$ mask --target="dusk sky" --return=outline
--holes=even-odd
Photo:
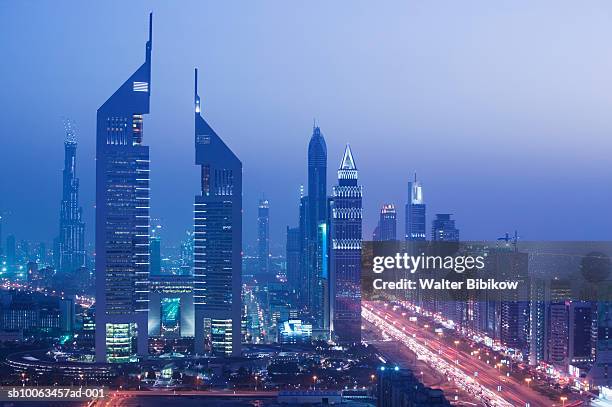
[[[612,3],[608,1],[509,1],[347,1],[274,1],[123,2],[41,1],[0,2],[0,212],[7,213],[3,235],[14,233],[18,239],[50,242],[58,233],[64,134],[62,116],[74,119],[78,132],[78,173],[89,243],[93,240],[96,110],[144,61],[148,13],[154,12],[151,114],[145,117],[144,137],[151,150],[151,216],[161,218],[167,243],[177,242],[192,225],[193,196],[199,191],[198,170],[194,163],[193,68],[198,66],[204,117],[242,161],[244,172],[244,246],[255,241],[257,200],[264,194],[270,200],[272,246],[284,245],[286,225],[297,226],[299,186],[306,183],[307,147],[315,117],[327,141],[329,193],[346,143],[350,142],[364,189],[364,238],[370,239],[382,203],[393,202],[399,209],[398,236],[403,236],[407,183],[415,170],[423,183],[429,224],[435,213],[454,213],[462,239],[490,240],[517,229],[523,240],[610,240],[612,231]]]

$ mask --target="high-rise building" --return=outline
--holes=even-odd
[[[405,240],[412,241],[422,241],[426,240],[426,206],[424,202],[422,186],[416,177],[416,173],[415,173],[413,182],[408,182],[408,203],[406,204],[405,219]]]
[[[333,193],[331,213],[331,238],[332,242],[331,253],[331,297],[332,332],[339,343],[361,343],[361,258],[362,236],[362,186],[358,184],[358,171],[350,148],[347,144],[338,172],[338,185],[333,187]]]
[[[152,236],[150,240],[150,274],[158,276],[162,274],[161,261],[161,240],[159,236]]]
[[[550,303],[548,309],[548,325],[547,329],[548,337],[548,354],[547,356],[548,362],[563,370],[567,368],[569,353],[569,336],[570,324],[569,315],[570,311],[571,285],[570,281],[561,279],[555,279],[550,282]]]
[[[63,173],[63,182],[62,199],[60,209],[60,218],[58,244],[59,254],[58,258],[59,262],[59,266],[58,271],[65,273],[70,273],[81,267],[84,267],[86,258],[84,236],[85,226],[82,220],[82,209],[79,205],[79,180],[76,176],[76,161],[77,143],[75,131],[70,120],[65,120],[66,138],[64,144],[65,157]]]
[[[300,255],[301,251],[300,232],[300,228],[291,228],[287,227],[286,242],[286,258],[287,280],[291,290],[299,292],[300,288]]]
[[[573,301],[570,303],[569,332],[569,363],[574,364],[587,363],[592,362],[592,328],[596,307],[594,303],[583,301]]]
[[[149,38],[146,44],[145,61],[97,111],[96,185],[96,358],[98,362],[131,362],[147,354],[147,322],[149,283],[149,147],[143,143],[143,116],[149,113],[150,97],[152,34],[152,13],[149,17]]]
[[[298,226],[300,237],[299,235],[300,243],[300,268],[298,292],[298,302],[301,308],[308,308],[309,304],[309,291],[310,277],[308,273],[308,238],[307,234],[308,224],[308,197],[301,194],[299,208],[299,226]]]
[[[395,205],[391,203],[383,205],[380,211],[380,215],[378,224],[376,229],[374,233],[375,237],[375,240],[382,241],[397,241],[397,215]]]
[[[302,271],[307,274],[308,282],[307,288],[308,306],[308,311],[314,319],[314,328],[323,328],[325,323],[325,308],[324,304],[325,298],[324,288],[325,271],[327,267],[327,254],[322,251],[326,243],[321,240],[327,237],[328,207],[326,175],[327,167],[327,152],[325,140],[319,127],[314,126],[308,149],[308,190],[306,214],[306,228],[305,267]]]
[[[459,241],[459,229],[456,228],[455,224],[455,220],[451,219],[451,214],[436,214],[436,218],[432,221],[432,241]]]
[[[201,194],[195,197],[194,214],[194,295],[195,317],[195,352],[200,353],[209,352],[230,356],[239,356],[241,352],[241,315],[242,213],[242,163],[232,151],[209,125],[201,115],[201,104],[197,89],[197,68],[195,74],[195,163],[201,167]]]
[[[260,199],[258,207],[257,230],[257,244],[258,266],[258,272],[262,274],[268,274],[270,267],[270,249],[269,226],[269,201],[266,199]]]

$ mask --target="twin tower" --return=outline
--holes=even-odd
[[[149,146],[144,144],[143,120],[149,112],[151,85],[152,13],[149,17],[149,37],[146,43],[145,61],[97,111],[96,178],[96,361],[106,363],[134,362],[147,355],[148,347],[149,282],[150,178]],[[194,98],[195,120],[195,163],[200,167],[201,193],[194,198],[194,242],[193,293],[195,337],[194,349],[196,353],[213,352],[230,356],[240,355],[241,329],[242,175],[242,163],[210,126],[201,115],[201,105],[197,90],[197,73],[196,69]]]

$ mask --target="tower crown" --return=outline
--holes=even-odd
[[[349,144],[347,144],[345,150],[340,166],[338,170],[338,179],[358,179],[358,173],[351,149]]]

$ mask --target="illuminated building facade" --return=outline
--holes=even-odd
[[[143,116],[149,113],[151,72],[152,28],[152,14],[149,20],[149,38],[146,44],[145,61],[127,81],[97,110],[96,185],[96,361],[101,362],[133,362],[147,354],[147,339],[149,280],[149,149],[143,142]]]
[[[339,343],[361,343],[361,258],[362,236],[362,186],[358,184],[358,171],[350,148],[347,144],[338,172],[338,185],[333,187],[333,198],[331,208],[331,287],[331,303],[332,327],[333,335]]]
[[[207,352],[229,356],[239,356],[241,352],[241,316],[242,212],[242,164],[237,157],[202,117],[200,99],[197,92],[197,69],[195,75],[195,137],[196,165],[201,166],[201,194],[195,197],[194,214],[194,293],[195,319],[195,351],[200,354]]]
[[[194,325],[193,280],[193,276],[163,275],[163,276],[150,276],[150,286],[148,322],[148,333],[150,337],[161,337],[169,339],[174,339],[184,337],[194,337]]]
[[[82,209],[79,205],[79,180],[76,176],[76,161],[77,143],[75,133],[70,121],[66,121],[66,138],[64,144],[65,157],[63,173],[63,182],[62,199],[60,209],[60,226],[58,241],[58,270],[64,273],[70,273],[81,267],[85,266],[85,248],[84,235],[85,227],[82,221]]]
[[[383,241],[397,241],[397,215],[396,210],[394,204],[390,203],[383,205],[380,211],[380,215],[378,225],[375,232],[375,236],[374,240]]]
[[[405,216],[405,240],[412,241],[422,241],[426,240],[426,206],[424,202],[422,186],[420,182],[417,179],[415,173],[414,181],[408,183],[408,189],[409,193]]]

